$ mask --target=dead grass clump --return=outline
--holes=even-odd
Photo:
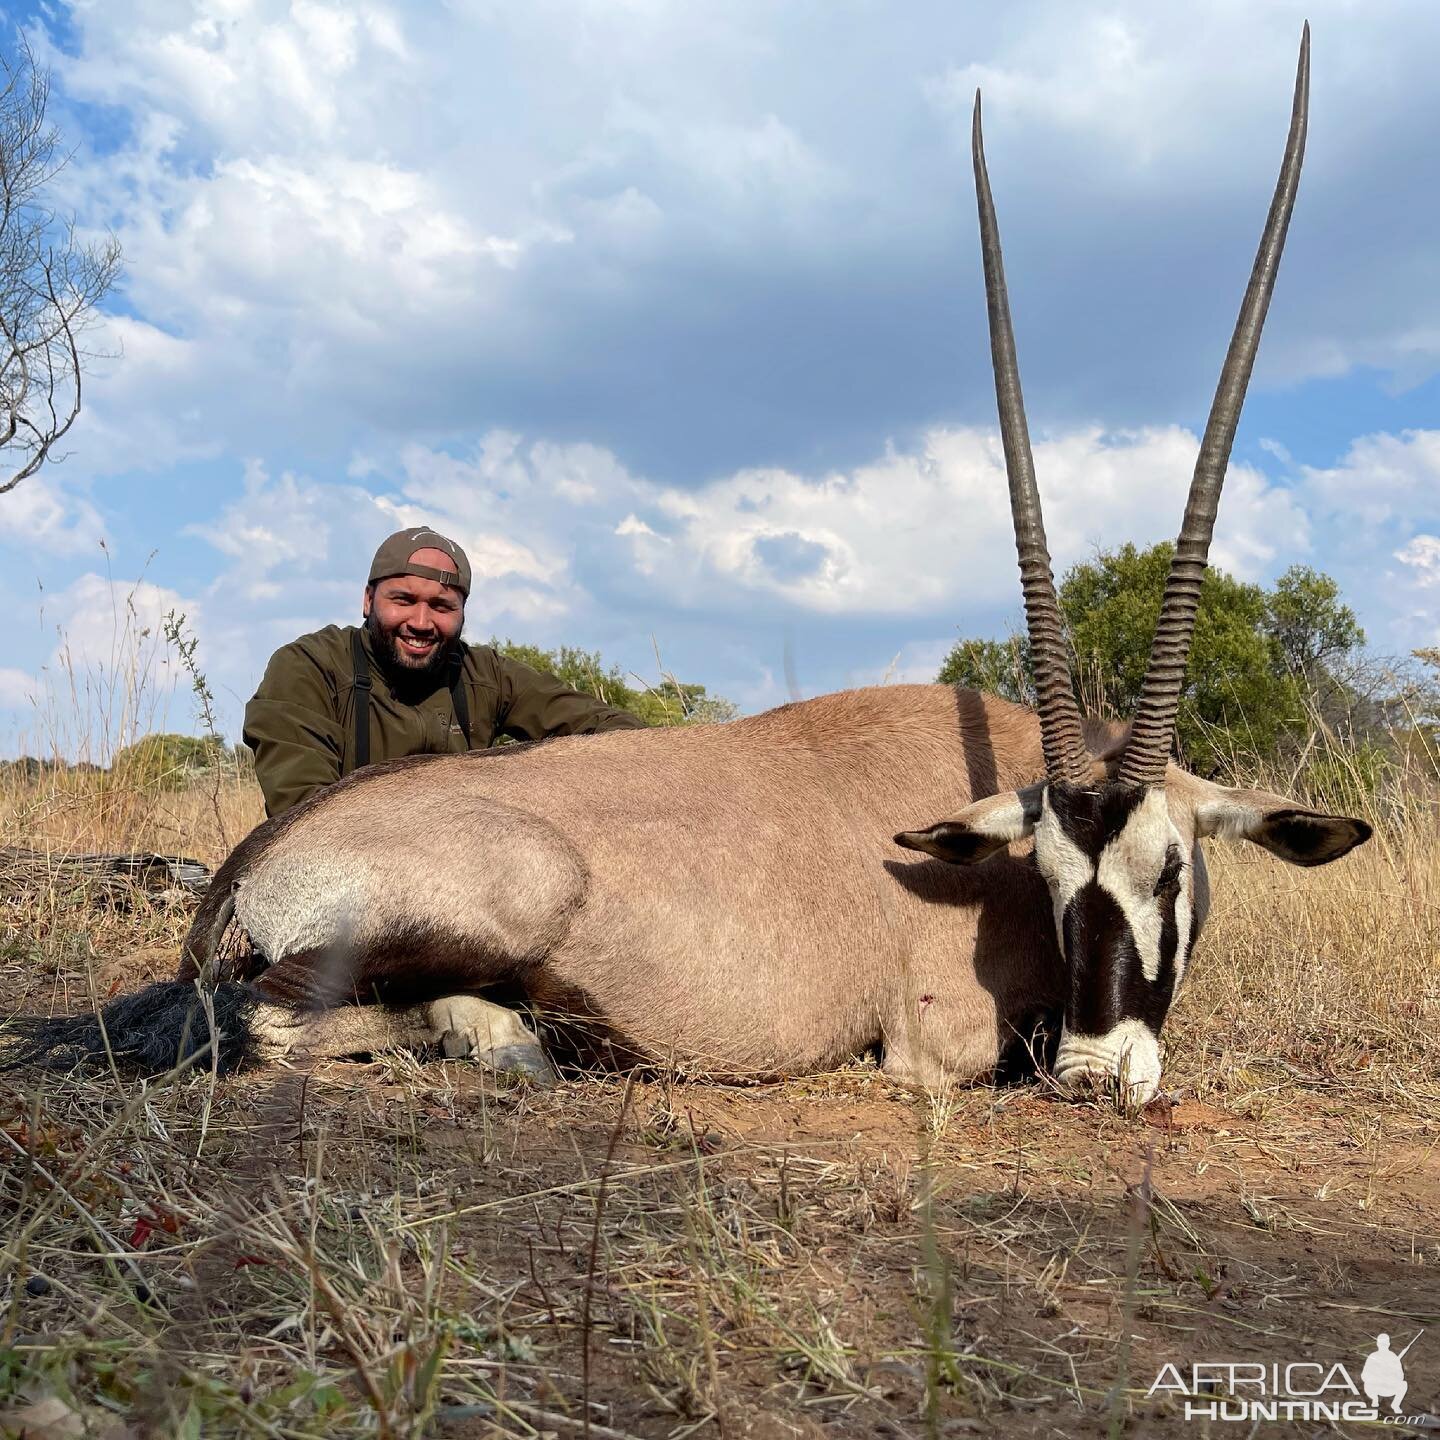
[[[1401,772],[1378,792],[1364,792],[1353,775],[1345,799],[1376,827],[1372,840],[1341,861],[1312,871],[1285,866],[1247,845],[1212,845],[1208,852],[1215,898],[1212,913],[1169,1027],[1172,1081],[1179,1078],[1204,1095],[1244,1095],[1263,1112],[1266,1094],[1295,1083],[1338,1099],[1413,1114],[1440,1102],[1440,792]],[[1335,798],[1321,793],[1313,803],[1335,805]]]

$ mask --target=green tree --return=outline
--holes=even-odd
[[[1237,754],[1272,756],[1307,720],[1306,698],[1322,677],[1338,686],[1333,670],[1364,642],[1363,633],[1332,579],[1306,567],[1292,567],[1267,591],[1211,567],[1205,575],[1176,735],[1186,760],[1206,774],[1223,768],[1227,757]],[[1072,667],[1083,706],[1093,713],[1125,718],[1132,714],[1142,685],[1173,547],[1166,542],[1142,551],[1130,544],[1071,567],[1060,583],[1059,598],[1071,644]],[[968,639],[958,642],[940,669],[941,682],[965,684],[1032,705],[1028,640],[1021,634],[1008,642]]]
[[[1293,566],[1282,575],[1266,599],[1268,629],[1289,669],[1298,676],[1313,677],[1332,668],[1363,645],[1366,638],[1352,610],[1340,601],[1338,584],[1330,577],[1305,566]]]
[[[654,727],[723,722],[735,717],[736,707],[724,698],[707,696],[705,685],[681,682],[667,675],[658,687],[631,686],[618,666],[605,664],[598,652],[590,652],[564,645],[552,651],[528,644],[492,638],[489,644],[501,654],[554,676],[573,689],[590,695],[613,707],[630,711]]]
[[[944,660],[937,678],[940,683],[965,686],[1023,704],[1032,704],[1034,699],[1030,668],[1030,648],[1027,635],[1015,634],[1004,642],[988,639],[965,639],[957,643]]]

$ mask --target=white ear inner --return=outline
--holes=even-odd
[[[961,814],[960,820],[974,833],[1009,843],[1025,838],[1030,832],[1024,803],[1017,792],[1005,792],[974,804]]]
[[[1194,809],[1196,837],[1236,840],[1249,838],[1261,816],[1254,806],[1247,804],[1222,787],[1216,787],[1215,797],[1202,800]]]

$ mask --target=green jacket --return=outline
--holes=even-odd
[[[275,816],[355,768],[355,688],[351,637],[356,627],[329,626],[282,647],[271,658],[258,690],[245,709],[243,739],[253,752],[268,815]],[[464,646],[463,682],[468,703],[471,749],[487,748],[502,734],[521,740],[640,727],[645,723],[628,712],[612,708],[484,645]],[[396,698],[373,658],[367,634],[360,630],[371,674],[370,763],[417,754],[460,753],[468,748],[446,683],[414,705]]]

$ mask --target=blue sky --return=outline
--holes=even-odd
[[[1256,581],[1300,561],[1335,573],[1382,653],[1440,641],[1440,95],[1431,78],[1440,14],[1430,3],[1204,3],[1188,12],[1138,3],[883,4],[870,0],[391,3],[375,0],[52,0],[8,10],[55,71],[55,115],[78,150],[59,197],[84,228],[118,233],[128,270],[98,339],[117,356],[99,364],[66,462],[0,500],[0,597],[13,619],[0,667],[0,745],[79,737],[62,655],[102,693],[136,633],[175,607],[189,616],[229,734],[273,647],[322,623],[354,619],[368,553],[388,530],[423,519],[466,543],[476,567],[468,633],[585,645],[652,679],[656,660],[753,710],[786,698],[785,647],[806,694],[889,678],[927,678],[958,634],[1004,634],[1019,610],[996,442],[967,144],[970,97],[981,84],[1039,473],[1058,567],[1125,540],[1147,543],[1174,533],[1197,440],[1279,162],[1301,20],[1315,32],[1311,143],[1296,216],[1218,527],[1214,559]],[[184,691],[169,704],[169,724],[192,723]]]

